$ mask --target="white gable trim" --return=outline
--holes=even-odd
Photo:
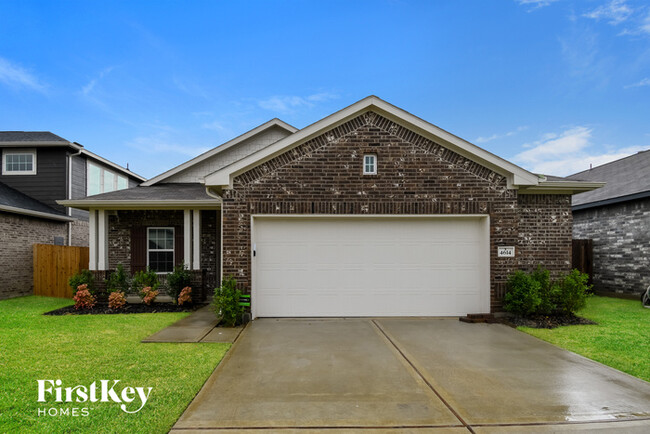
[[[367,111],[372,111],[393,121],[434,141],[447,148],[500,174],[506,176],[509,188],[516,188],[520,186],[536,186],[540,183],[538,176],[489,152],[427,122],[375,96],[369,96],[271,145],[252,154],[205,177],[204,183],[208,186],[227,188],[232,188],[233,178],[321,134],[326,130],[330,129],[342,124]]]
[[[284,122],[277,118],[271,120],[233,139],[202,154],[151,179],[140,185],[145,186],[150,186],[160,182],[182,171],[232,147],[272,127],[279,127],[293,134],[298,130],[294,127]]]

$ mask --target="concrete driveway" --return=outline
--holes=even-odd
[[[456,319],[354,319],[259,319],[247,327],[231,350],[175,425],[173,430],[226,430],[230,432],[294,432],[317,431],[370,432],[425,431],[490,433],[495,432],[556,432],[591,431],[650,432],[650,384],[579,356],[502,325],[461,323]]]

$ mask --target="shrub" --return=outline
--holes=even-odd
[[[83,270],[70,277],[68,281],[69,285],[72,289],[73,295],[75,295],[80,285],[86,285],[86,288],[91,294],[94,293],[95,287],[95,281],[94,276],[92,272],[88,270]]]
[[[123,308],[126,304],[126,300],[125,293],[121,291],[115,291],[110,293],[108,300],[108,307],[111,309],[118,310]]]
[[[507,286],[508,290],[505,296],[504,310],[523,316],[531,315],[536,313],[542,301],[540,293],[541,285],[539,281],[535,279],[528,273],[519,270],[508,276]]]
[[[179,295],[184,288],[191,286],[191,275],[187,269],[185,265],[177,265],[174,269],[174,271],[167,276],[168,294],[173,300],[175,302],[179,301],[180,305]]]
[[[216,315],[220,317],[224,325],[228,327],[234,327],[241,318],[244,311],[243,306],[240,306],[241,291],[236,288],[236,280],[232,277],[227,277],[222,283],[221,287],[215,289],[214,298],[213,303]]]
[[[158,275],[148,267],[143,271],[136,272],[132,279],[132,289],[134,293],[140,293],[143,288],[148,287],[155,291],[159,286]]]
[[[538,265],[538,268],[530,274],[532,279],[539,283],[540,287],[539,291],[540,299],[540,303],[536,311],[537,314],[546,315],[552,315],[556,309],[555,298],[556,287],[551,282],[549,270],[545,269]]]
[[[192,289],[191,287],[187,286],[181,290],[179,295],[178,298],[178,305],[182,305],[186,303],[191,303],[192,301],[191,295]]]
[[[155,290],[150,287],[145,287],[141,289],[139,293],[142,300],[146,305],[151,305],[159,294],[159,290]]]
[[[96,301],[95,297],[93,296],[87,288],[87,285],[83,284],[77,288],[74,298],[75,304],[75,309],[91,309],[95,305]]]
[[[123,264],[118,264],[115,271],[109,275],[109,277],[106,282],[106,287],[109,292],[114,292],[118,291],[120,292],[127,293],[130,288],[130,284],[128,276],[124,269]]]
[[[591,285],[587,284],[589,277],[587,273],[581,273],[578,269],[573,269],[570,273],[558,281],[555,286],[555,300],[558,312],[567,315],[573,315],[579,310],[585,306],[587,300],[590,295]]]

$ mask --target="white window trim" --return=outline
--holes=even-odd
[[[150,263],[149,255],[150,251],[163,252],[172,252],[174,259],[175,257],[175,227],[147,227],[147,239],[146,243],[147,247],[147,254],[146,252],[147,260],[147,267],[150,267]],[[150,249],[149,245],[150,229],[171,229],[172,233],[172,245],[173,245],[172,249]],[[167,272],[162,272],[154,271],[158,274],[168,274],[173,271]]]
[[[377,173],[377,155],[375,154],[365,154],[364,153],[362,162],[363,166],[363,174],[366,175],[376,175]],[[366,158],[368,157],[372,157],[373,159],[373,166],[374,170],[372,171],[366,171]]]
[[[3,149],[2,156],[2,175],[37,175],[37,154],[36,149],[21,149],[19,150]],[[20,155],[25,154],[32,155],[32,171],[6,171],[6,155]]]
[[[100,192],[94,194],[100,194],[114,191],[118,191],[118,179],[122,178],[126,180],[126,187],[123,189],[129,189],[129,184],[128,177],[120,174],[112,170],[110,170],[99,164],[96,164],[89,159],[87,160],[86,175],[86,196],[89,196],[90,184],[90,180],[89,171],[90,166],[94,166],[100,170]],[[113,174],[114,178],[113,183],[113,189],[106,192],[105,183],[105,173],[107,172]]]

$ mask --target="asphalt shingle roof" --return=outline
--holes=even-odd
[[[573,207],[590,204],[597,202],[608,201],[648,192],[650,193],[650,149],[638,153],[567,177],[567,179],[579,181],[594,181],[607,183],[604,187],[591,191],[574,195],[572,201]]]
[[[90,201],[104,200],[111,201],[154,201],[167,200],[171,201],[178,200],[207,200],[214,201],[215,199],[209,196],[205,190],[205,185],[198,183],[167,183],[165,184],[157,184],[146,187],[139,186],[127,189],[90,196],[84,199]]]
[[[28,144],[30,142],[60,142],[63,144],[67,144],[70,142],[50,132],[44,131],[40,132],[30,131],[27,132],[23,131],[0,131],[0,143],[5,142],[24,142]]]
[[[28,210],[51,214],[58,216],[65,216],[65,214],[56,210],[41,202],[14,189],[0,182],[0,205],[8,206]]]

